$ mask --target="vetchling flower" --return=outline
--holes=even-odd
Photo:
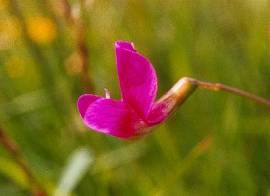
[[[162,97],[159,101],[155,102],[157,90],[157,78],[155,70],[150,61],[135,50],[133,43],[122,41],[118,41],[115,43],[116,53],[116,60],[122,98],[121,100],[111,99],[107,93],[105,97],[89,94],[81,95],[78,100],[78,109],[85,124],[92,129],[116,137],[127,139],[147,133],[151,127],[164,121],[175,107],[179,103],[183,102],[190,92],[194,90],[193,86],[180,80],[167,94]],[[184,90],[180,91],[176,89],[180,88]]]
[[[157,90],[157,78],[155,70],[149,60],[135,50],[133,43],[122,41],[115,42],[116,52],[116,60],[122,98],[121,100],[111,99],[107,91],[105,97],[101,97],[96,95],[86,94],[79,97],[77,105],[78,105],[78,109],[84,122],[89,128],[119,138],[128,139],[148,133],[154,125],[161,123],[167,119],[170,114],[176,107],[184,102],[194,91],[198,87],[210,90],[219,91],[219,90],[245,97],[256,102],[270,107],[270,100],[265,99],[245,91],[219,83],[211,83],[198,80],[192,78],[184,77],[181,79],[163,96],[155,102]]]

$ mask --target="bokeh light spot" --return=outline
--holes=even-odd
[[[3,17],[5,18],[0,18],[0,50],[3,49],[8,49],[13,47],[15,42],[19,37],[21,33],[21,28],[18,19],[14,17]]]
[[[18,57],[15,56],[8,58],[5,64],[5,68],[6,72],[9,77],[14,79],[15,78],[22,77],[20,76],[24,75],[25,71],[25,65],[24,60]]]
[[[28,18],[27,23],[27,32],[30,38],[35,42],[39,44],[48,44],[54,41],[56,37],[57,33],[56,26],[54,22],[50,19],[46,17],[41,16],[38,16],[34,17]]]
[[[8,0],[0,0],[0,10],[5,10],[3,9],[7,8],[8,4]]]
[[[83,68],[83,64],[82,60],[80,56],[77,52],[75,52],[66,60],[65,67],[67,74],[72,75],[77,75],[81,73]]]

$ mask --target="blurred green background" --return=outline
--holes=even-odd
[[[219,195],[270,196],[270,110],[240,97],[223,93],[210,92],[199,90],[165,123],[155,128],[153,133],[139,140],[131,141],[123,141],[88,130],[82,123],[76,108],[77,97],[84,92],[86,86],[96,94],[104,95],[104,88],[110,89],[113,98],[120,97],[115,65],[114,42],[119,39],[133,41],[140,52],[150,58],[156,69],[159,81],[159,96],[166,92],[180,77],[187,76],[209,81],[221,82],[247,90],[270,99],[270,2],[266,0],[199,0],[195,1],[185,0],[148,0],[144,1],[136,0],[70,0],[67,5],[65,0],[0,0],[0,127],[15,140],[27,165],[44,191],[51,195]],[[30,195],[33,186],[14,157],[0,146],[0,195]]]

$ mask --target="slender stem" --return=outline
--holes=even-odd
[[[4,130],[4,129],[0,127],[0,143],[7,152],[12,156],[19,167],[20,167],[27,177],[31,188],[32,195],[37,196],[45,196],[47,195],[37,180],[34,176],[31,170],[28,166],[18,146],[13,139],[9,136],[7,134]]]
[[[223,91],[240,96],[245,97],[258,103],[266,106],[270,107],[270,100],[269,100],[253,94],[249,92],[233,87],[229,86],[219,83],[213,83],[202,81],[195,79],[187,77],[183,78],[189,83],[190,83],[202,88],[215,91]]]
[[[65,17],[66,21],[71,23],[72,24],[73,24],[74,20],[72,16],[71,7],[68,1],[69,0],[61,0],[63,11],[64,19]]]
[[[90,92],[94,90],[93,82],[91,77],[90,77],[88,73],[89,71],[89,50],[87,46],[87,31],[86,26],[83,15],[85,3],[83,0],[79,1],[80,9],[80,14],[78,18],[74,17],[73,18],[71,6],[68,1],[69,0],[61,0],[64,18],[65,19],[67,23],[69,23],[70,27],[74,29],[76,46],[77,53],[78,53],[82,63],[81,81],[83,90],[86,92]]]
[[[82,66],[81,79],[84,91],[86,92],[90,92],[94,90],[93,89],[91,78],[90,78],[88,73],[89,69],[88,65],[89,63],[89,50],[86,43],[86,31],[85,24],[81,21],[82,22],[78,22],[77,27],[77,46],[78,54],[79,54],[82,61]]]

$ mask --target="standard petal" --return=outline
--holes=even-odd
[[[99,96],[94,95],[90,94],[84,94],[82,95],[78,98],[77,105],[77,107],[79,111],[82,118],[84,118],[85,113],[89,106],[91,104],[98,99],[102,98]]]
[[[157,80],[156,73],[152,65],[149,60],[144,57],[140,54],[136,52],[132,45],[130,43],[130,47],[125,46],[128,44],[118,44],[118,41],[116,44],[116,59],[117,63],[118,75],[123,100],[127,102],[145,121],[148,115],[156,96],[157,88]],[[134,50],[126,49],[132,47]]]
[[[131,137],[136,136],[138,131],[141,129],[143,124],[136,113],[123,101],[117,101],[110,99],[99,99],[90,105],[85,114],[84,119],[85,124],[92,129],[110,135],[121,138],[127,139]]]
[[[132,42],[122,41],[118,41],[116,42],[115,43],[115,47],[124,49],[129,50],[136,52],[134,45]]]

